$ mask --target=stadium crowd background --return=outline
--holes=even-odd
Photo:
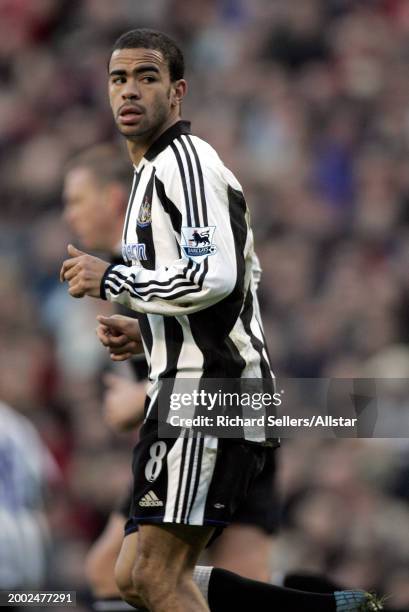
[[[50,490],[47,513],[52,539],[48,584],[80,589],[84,587],[83,556],[128,482],[130,451],[134,437],[113,435],[101,419],[101,372],[109,364],[95,337],[95,314],[109,307],[92,299],[73,301],[57,279],[70,237],[63,222],[61,192],[64,163],[71,154],[95,143],[117,140],[106,95],[106,62],[112,43],[120,32],[143,26],[159,28],[178,38],[186,53],[190,91],[183,110],[196,132],[212,144],[245,187],[263,271],[261,306],[274,370],[284,377],[348,377],[362,374],[409,378],[409,2],[403,0],[93,0],[0,0],[0,193],[2,209],[0,231],[0,399],[26,415],[35,424],[59,467],[60,477]],[[283,499],[282,528],[273,551],[272,578],[289,569],[319,571],[350,587],[375,587],[392,595],[392,604],[409,606],[409,444],[406,439],[365,440],[299,439],[283,443],[279,481]],[[390,397],[391,414],[408,421],[407,407],[396,389]]]

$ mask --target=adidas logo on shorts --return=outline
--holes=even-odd
[[[149,491],[146,495],[143,496],[139,502],[140,507],[154,507],[163,506],[163,501],[159,500],[155,493],[153,491]]]

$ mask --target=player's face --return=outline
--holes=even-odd
[[[115,121],[120,132],[129,140],[142,140],[147,139],[164,125],[175,110],[176,104],[176,86],[171,81],[167,64],[160,51],[149,49],[137,48],[139,49],[120,49],[113,52],[109,66],[109,98]]]
[[[108,247],[107,243],[110,236],[112,221],[108,204],[106,199],[108,193],[106,189],[99,185],[92,172],[86,168],[75,168],[67,173],[64,183],[64,217],[75,237],[81,242],[81,246],[93,250],[106,250]]]

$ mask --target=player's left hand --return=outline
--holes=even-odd
[[[109,267],[109,263],[81,251],[71,244],[66,248],[71,258],[64,261],[60,272],[60,282],[68,281],[69,290],[70,295],[76,298],[81,298],[86,295],[98,298],[100,297],[100,285],[105,270]]]

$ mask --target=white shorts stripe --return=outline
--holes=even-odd
[[[198,487],[189,517],[189,524],[194,525],[202,525],[208,492],[212,479],[217,457],[218,439],[210,436],[205,436],[202,458],[200,469],[200,478]]]
[[[167,471],[168,475],[167,490],[164,522],[174,522],[173,518],[175,512],[176,498],[179,485],[179,478],[181,466],[183,446],[184,438],[179,437],[174,444],[167,456]]]

